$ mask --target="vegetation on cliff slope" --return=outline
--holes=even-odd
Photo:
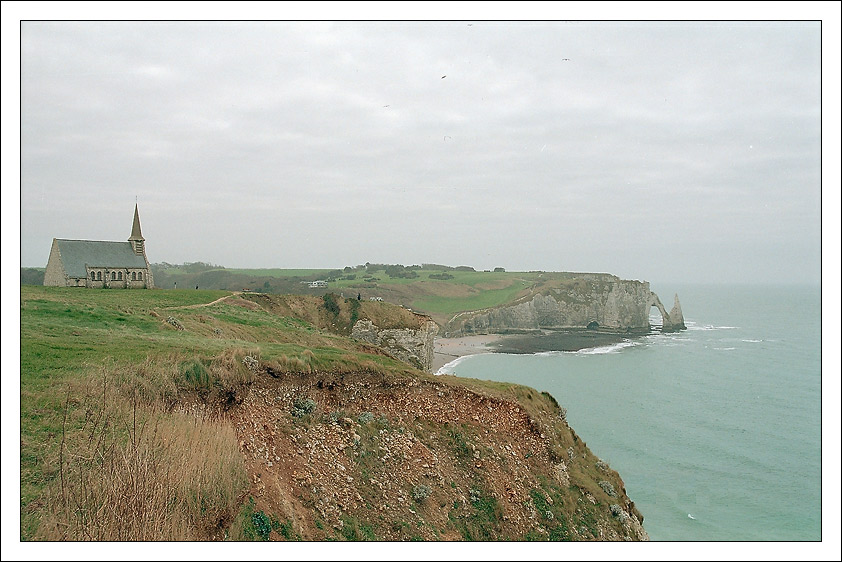
[[[563,410],[551,397],[520,386],[427,375],[393,359],[379,349],[343,337],[353,314],[386,324],[408,322],[415,317],[399,307],[336,297],[336,310],[317,297],[240,297],[226,292],[195,290],[161,291],[88,290],[27,286],[21,288],[21,537],[25,540],[269,540],[615,539],[644,537],[639,514],[624,492],[620,476],[598,460],[566,424]],[[614,497],[598,483],[610,482]]]

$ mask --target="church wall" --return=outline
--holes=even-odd
[[[57,243],[54,238],[47,266],[45,270],[44,283],[45,286],[67,286],[68,280],[61,262],[61,258]]]
[[[147,280],[149,276],[148,274],[148,270],[144,269],[129,269],[124,273],[126,281],[126,288],[142,289],[150,286]],[[141,278],[132,278],[133,273]]]
[[[116,288],[143,289],[153,287],[151,276],[148,269],[132,268],[87,268],[87,276],[83,278],[74,278],[66,276],[61,262],[59,252],[55,250],[55,254],[52,253],[45,272],[44,285],[49,286],[83,287],[92,288]],[[111,280],[112,271],[116,273],[117,279]],[[96,278],[96,273],[100,273],[100,278]],[[95,274],[91,279],[91,272]],[[132,280],[132,273],[136,275]]]
[[[88,276],[77,286],[84,286],[89,288],[142,289],[150,287],[149,275],[147,269],[135,268],[93,268],[87,267]],[[117,279],[112,279],[112,272],[116,274]],[[94,279],[90,278],[93,271]],[[133,280],[132,275],[133,273],[135,277]]]

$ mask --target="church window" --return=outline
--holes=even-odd
[[[118,272],[118,280],[121,281],[123,280],[123,274],[122,272]]]
[[[116,272],[112,271],[111,274],[111,280],[116,280]]]
[[[96,273],[93,271],[91,271],[91,279],[92,281],[96,280]]]
[[[102,280],[102,273],[103,272],[99,271],[97,273],[97,280]]]
[[[132,281],[136,281],[136,272],[132,272]]]
[[[141,276],[143,276],[142,272],[138,272],[138,281],[140,281],[144,278]]]

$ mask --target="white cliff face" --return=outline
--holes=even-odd
[[[649,329],[649,307],[645,306],[647,293],[651,293],[648,282],[626,281],[619,281],[613,284],[605,300],[604,310],[600,327],[617,330],[634,329],[632,330]]]
[[[679,307],[668,315],[655,294],[650,291],[648,282],[615,279],[610,281],[593,281],[574,284],[569,288],[553,288],[546,294],[537,293],[529,300],[515,305],[486,310],[460,316],[456,322],[448,326],[448,331],[456,333],[477,333],[547,329],[571,329],[594,328],[622,332],[649,331],[649,311],[652,306],[658,306],[664,317],[664,324],[667,329],[680,325],[683,329],[683,317]]]
[[[675,294],[673,307],[669,313],[669,328],[674,331],[686,329],[679,299],[677,294]]]
[[[431,320],[424,321],[419,329],[402,328],[398,329],[381,329],[369,320],[358,320],[352,328],[351,337],[383,348],[396,358],[412,365],[427,372],[432,372],[435,334],[439,331],[437,325]]]

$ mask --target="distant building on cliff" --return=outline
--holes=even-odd
[[[145,240],[142,236],[137,205],[136,204],[131,234],[127,242],[53,239],[51,250],[44,278],[44,286],[86,287],[91,288],[154,288],[153,279],[149,263],[145,253]]]

